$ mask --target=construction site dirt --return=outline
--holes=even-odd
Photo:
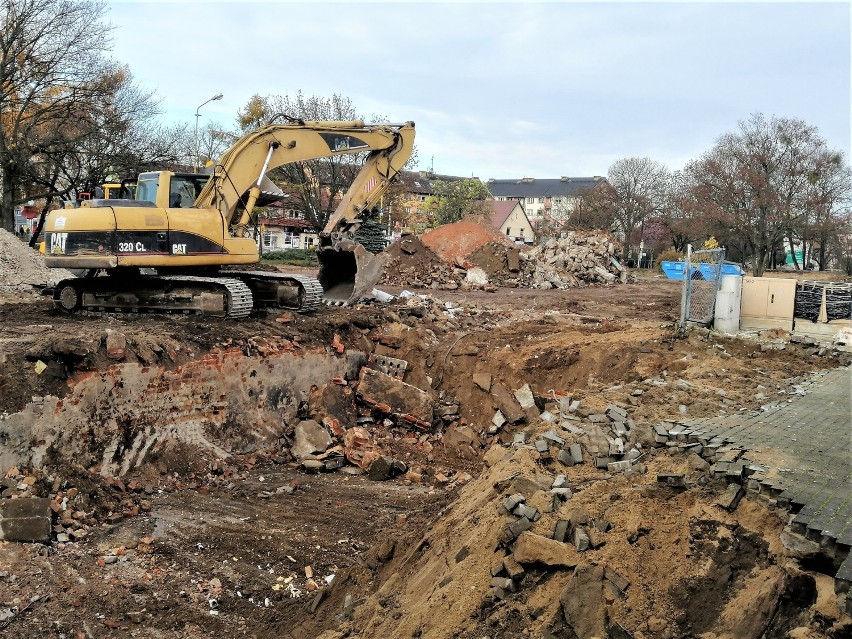
[[[564,289],[418,289],[396,285],[381,289],[398,297],[303,315],[277,312],[240,321],[193,316],[120,315],[72,316],[60,313],[37,291],[4,290],[0,310],[0,504],[33,501],[32,523],[48,517],[45,540],[0,542],[0,637],[40,637],[479,638],[487,637],[782,638],[851,637],[852,623],[833,581],[837,557],[806,555],[783,542],[790,514],[767,496],[749,492],[737,504],[720,502],[728,487],[693,448],[655,441],[654,427],[668,419],[737,413],[780,399],[814,372],[849,365],[849,354],[785,342],[777,331],[737,338],[704,330],[676,331],[681,285],[651,272],[621,283]]]

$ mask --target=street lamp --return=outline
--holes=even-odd
[[[218,93],[198,106],[195,115],[196,119],[195,124],[195,155],[194,172],[198,172],[198,166],[200,158],[198,131],[198,124],[200,116],[200,109],[209,102],[222,99],[223,95],[222,93]]]

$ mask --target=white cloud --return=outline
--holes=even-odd
[[[128,64],[139,83],[158,92],[169,117],[192,123],[197,105],[221,90],[225,99],[203,106],[202,117],[230,125],[252,94],[345,95],[364,115],[381,114],[394,121],[415,120],[420,162],[442,173],[488,177],[584,175],[601,174],[618,157],[647,155],[675,169],[708,148],[716,138],[756,111],[801,118],[818,127],[831,146],[850,154],[850,8],[848,3],[620,3],[616,2],[462,3],[132,2],[110,2],[116,31],[114,57]]]

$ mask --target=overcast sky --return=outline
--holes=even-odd
[[[850,34],[852,19],[849,2],[667,3],[599,2],[488,3],[384,2],[369,3],[223,2],[140,2],[108,1],[108,20],[115,25],[113,57],[128,64],[139,85],[156,91],[167,119],[194,124],[197,106],[220,91],[225,97],[202,107],[201,127],[209,120],[233,129],[237,111],[254,95],[346,95],[363,116],[381,115],[393,122],[414,120],[417,127],[418,168],[451,175],[501,178],[605,175],[612,162],[622,157],[647,156],[676,170],[711,147],[718,136],[733,130],[753,112],[801,119],[816,126],[831,147],[850,154]]]

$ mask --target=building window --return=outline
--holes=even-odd
[[[534,203],[534,198],[528,197],[524,199],[527,204],[531,204]]]
[[[271,234],[267,233],[263,235],[263,247],[268,249],[272,249],[276,248],[276,243],[277,237]]]
[[[533,210],[531,209],[526,209],[526,214],[529,218],[529,216],[533,216]]]
[[[544,199],[543,197],[539,197],[538,199],[538,203],[542,204],[544,203]]]
[[[507,236],[511,235],[510,230],[511,229],[507,227],[506,230],[506,234]]]

